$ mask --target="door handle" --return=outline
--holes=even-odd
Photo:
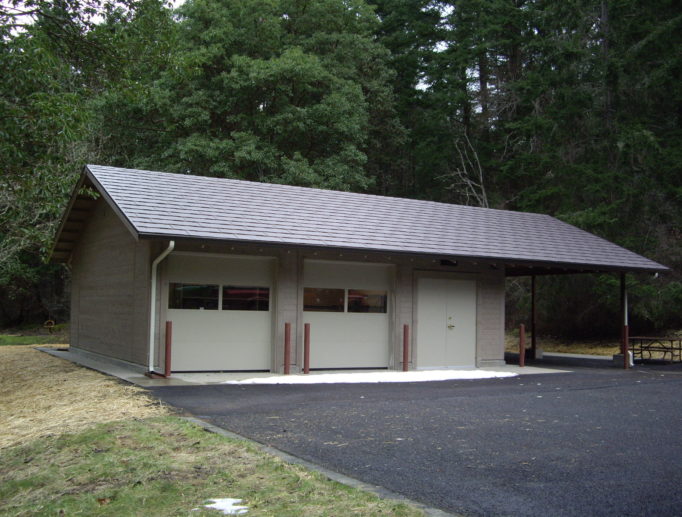
[[[448,330],[449,329],[452,329],[456,326],[452,324],[448,324],[450,325],[447,325]]]

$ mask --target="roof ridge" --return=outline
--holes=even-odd
[[[338,190],[316,187],[309,187],[279,183],[264,182],[234,178],[229,178],[188,174],[181,173],[128,168],[110,166],[93,164],[87,164],[86,167],[93,172],[91,167],[102,169],[131,172],[140,172],[156,175],[173,176],[179,178],[191,178],[191,181],[208,181],[238,183],[249,186],[270,186],[278,188],[324,193],[329,193],[358,196],[364,196],[384,200],[395,200],[403,202],[426,203],[449,208],[456,207],[468,210],[477,210],[492,211],[507,214],[520,214],[536,216],[556,218],[550,215],[541,213],[497,208],[483,207],[423,199],[393,196],[378,194]]]

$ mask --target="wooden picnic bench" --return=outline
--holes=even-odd
[[[630,349],[633,355],[633,359],[650,360],[661,360],[671,362],[682,361],[682,338],[678,337],[660,337],[630,336],[629,341]]]

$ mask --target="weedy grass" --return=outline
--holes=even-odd
[[[140,388],[122,383],[114,379],[36,350],[29,346],[0,346],[0,448],[19,444],[43,436],[79,431],[93,424],[135,418],[143,418],[168,414],[169,410]]]
[[[8,334],[0,334],[0,346],[36,345],[49,344],[59,344],[67,342],[61,335],[52,335],[48,334],[44,335],[30,335]]]
[[[566,341],[542,336],[538,336],[537,346],[545,352],[611,356],[611,355],[620,353],[620,346],[615,339],[609,341],[601,340]],[[508,352],[518,352],[519,342],[518,330],[506,333],[505,340],[505,350]],[[526,346],[530,347],[531,334],[527,332],[526,341]]]
[[[382,500],[371,494],[330,481],[319,475],[265,454],[248,443],[216,435],[176,417],[167,416],[100,424],[84,432],[49,437],[0,451],[0,514],[16,516],[40,515],[161,516],[184,515],[218,515],[217,511],[201,507],[210,499],[230,497],[241,499],[251,515],[275,515],[279,516],[370,515],[412,516],[423,515],[421,511],[405,504]]]
[[[410,505],[381,499],[372,494],[331,481],[320,475],[266,454],[250,443],[214,434],[171,414],[136,389],[27,347],[7,347],[0,350],[0,392],[0,428],[5,429],[10,423],[12,438],[0,446],[0,516],[64,515],[113,516],[186,516],[221,515],[219,511],[202,507],[211,499],[237,498],[248,508],[248,515],[297,516],[385,515],[410,517],[424,514],[421,510]],[[33,410],[34,418],[27,418],[26,407]],[[57,410],[50,413],[50,404],[57,405]]]

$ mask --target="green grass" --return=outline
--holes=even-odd
[[[48,330],[42,326],[32,325],[23,327],[0,329],[0,346],[17,345],[56,344],[67,344],[69,340],[69,326],[65,323],[52,326],[52,332],[48,332]]]
[[[305,516],[370,515],[410,516],[423,515],[422,511],[406,504],[382,500],[371,494],[330,481],[322,476],[265,454],[250,444],[213,434],[176,417],[159,417],[145,420],[134,420],[100,425],[80,433],[44,438],[21,446],[0,450],[0,515],[14,516],[51,515],[133,516],[220,515],[219,511],[202,508],[202,504],[213,498],[238,498],[249,508],[248,515]]]
[[[61,336],[56,334],[54,335],[24,335],[4,334],[0,334],[0,346],[19,345],[49,344],[62,343],[66,342]]]

